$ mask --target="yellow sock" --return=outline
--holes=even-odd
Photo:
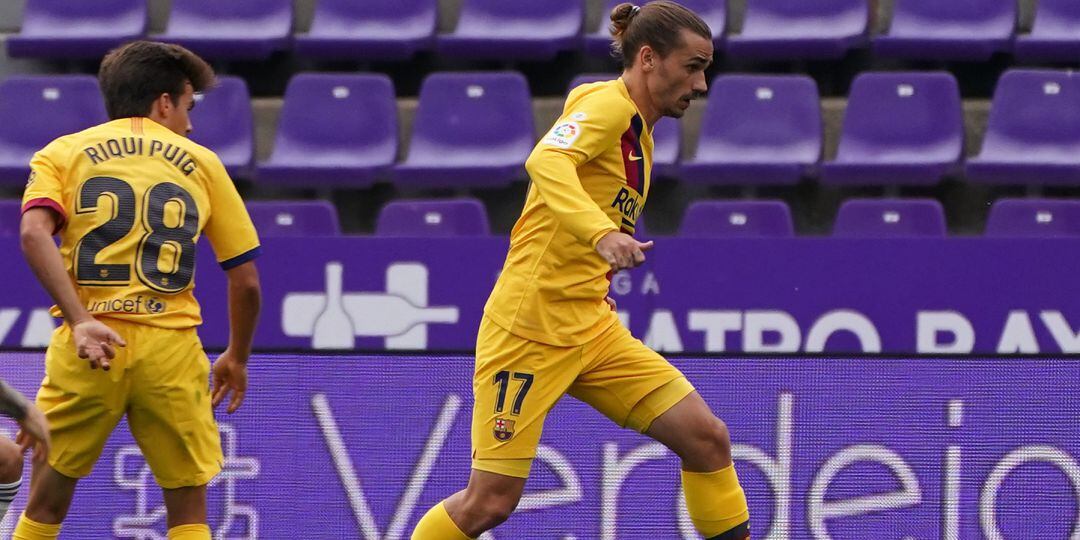
[[[472,540],[453,522],[442,501],[426,513],[417,525],[410,540]]]
[[[749,512],[744,492],[740,485],[733,464],[723,469],[708,473],[682,472],[682,480],[688,512],[695,527],[705,538],[712,540],[743,540],[749,537]]]
[[[169,540],[211,540],[211,529],[205,524],[186,524],[170,528],[167,533]]]
[[[13,533],[12,540],[52,540],[58,538],[61,526],[60,524],[47,524],[39,523],[28,518],[25,513],[21,515],[17,525]]]

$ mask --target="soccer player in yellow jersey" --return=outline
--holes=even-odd
[[[520,500],[548,411],[566,393],[591,405],[620,425],[637,430],[663,443],[682,459],[682,485],[691,519],[704,538],[730,540],[750,538],[747,501],[733,468],[728,430],[680,372],[621,325],[607,296],[610,273],[639,266],[653,242],[640,243],[631,236],[648,194],[653,151],[652,126],[663,116],[682,117],[692,100],[707,91],[704,71],[713,59],[712,31],[697,15],[675,2],[657,1],[641,7],[621,3],[611,14],[615,51],[622,54],[624,69],[621,79],[581,86],[569,94],[562,116],[535,149],[525,165],[532,181],[522,215],[512,231],[510,249],[502,272],[486,306],[477,341],[472,429],[472,472],[467,487],[428,511],[414,530],[413,540],[454,540],[474,538],[507,519]]]
[[[248,381],[246,367],[260,304],[260,288],[253,260],[259,253],[259,239],[238,193],[216,154],[187,139],[195,93],[214,85],[214,71],[199,57],[179,46],[137,41],[108,53],[98,75],[111,121],[56,140],[32,157],[31,174],[24,196],[20,243],[28,263],[56,303],[53,314],[64,317],[46,352],[46,374],[36,399],[51,426],[52,450],[47,463],[34,465],[28,504],[13,534],[16,540],[56,539],[79,479],[89,474],[112,430],[124,415],[164,495],[169,539],[211,539],[206,520],[206,484],[221,470],[223,456],[212,407],[229,397],[228,413],[240,407]],[[228,277],[229,347],[212,366],[214,385],[210,392],[210,364],[195,330],[201,321],[199,307],[193,295],[196,242],[205,233]],[[60,235],[59,249],[51,236]]]

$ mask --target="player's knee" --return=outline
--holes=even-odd
[[[0,484],[9,484],[17,481],[22,478],[23,470],[23,456],[19,447],[9,440],[3,439],[0,445]]]
[[[726,463],[731,460],[731,439],[727,424],[718,418],[713,417],[703,422],[695,431],[693,450],[694,461],[713,466],[721,462]]]
[[[477,521],[476,526],[482,530],[488,530],[506,521],[511,515],[517,506],[521,496],[516,496],[512,494],[503,493],[499,494],[476,494],[465,499],[466,511]]]

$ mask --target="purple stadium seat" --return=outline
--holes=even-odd
[[[689,8],[702,17],[712,31],[714,39],[714,45],[718,50],[723,48],[727,17],[726,0],[680,0],[679,3]],[[601,13],[598,28],[593,28],[585,37],[585,52],[592,56],[610,56],[612,38],[609,31],[610,19],[610,14],[614,7],[627,0],[607,0]],[[648,1],[637,1],[636,4],[641,5],[648,3]]]
[[[392,83],[388,76],[369,74],[307,74],[296,75],[289,83],[271,157],[258,167],[258,182],[299,187],[364,187],[372,185],[392,166],[396,158],[398,139],[396,105]]]
[[[15,199],[8,199],[4,200],[0,200],[0,237],[10,237],[19,235],[21,220],[21,200]]]
[[[816,83],[807,76],[775,76],[723,75],[713,81],[695,156],[681,165],[681,179],[688,181],[719,184],[795,184],[804,176],[812,174],[821,157],[823,131],[819,95]]]
[[[317,0],[310,33],[296,36],[295,51],[301,55],[320,58],[374,60],[405,60],[410,58],[418,51],[430,49],[433,44],[437,18],[437,0]]]
[[[867,0],[751,0],[747,5],[744,25],[740,34],[728,36],[728,54],[735,58],[795,59],[840,59],[850,50],[866,44],[869,18]]]
[[[558,52],[576,49],[580,44],[584,5],[583,0],[508,1],[504,0],[463,0],[457,26],[453,33],[438,35],[436,43],[439,54],[446,57],[496,59],[552,59]]]
[[[62,59],[75,58],[98,58],[117,45],[141,37],[146,33],[148,21],[146,0],[97,0],[92,2],[64,0],[27,0],[20,33],[9,37],[7,41],[8,55],[12,57],[33,57]]]
[[[292,23],[292,0],[172,0],[172,8],[165,33],[156,37],[163,41],[178,43],[205,57],[216,59],[267,59],[273,52],[286,49],[290,43]]]
[[[411,237],[483,236],[491,233],[485,208],[480,201],[473,199],[454,199],[452,200],[419,200],[393,201],[384,206],[379,214],[375,233],[380,236]]]
[[[521,74],[514,72],[490,73],[438,73],[428,76],[422,84],[407,159],[394,169],[395,182],[403,186],[441,187],[484,186],[504,186],[525,176],[524,164],[535,142],[535,137],[530,95],[527,83]]]
[[[944,211],[940,203],[933,199],[850,199],[841,205],[834,225],[833,236],[842,237],[945,237],[947,230]]]
[[[986,236],[1009,237],[1045,237],[1080,236],[1080,200],[1050,199],[1002,199],[995,202],[991,208],[985,232]]]
[[[679,120],[669,117],[665,117],[660,119],[653,128],[654,149],[653,154],[653,176],[658,177],[673,178],[677,177],[682,144],[681,126]],[[619,76],[612,74],[607,74],[592,73],[575,76],[568,87],[569,91],[583,84],[612,80]]]
[[[329,201],[261,201],[247,203],[247,208],[260,237],[330,236],[336,236],[340,234],[337,210]]]
[[[0,185],[23,185],[29,174],[29,162],[33,154],[58,137],[80,131],[106,121],[107,117],[97,81],[94,77],[82,75],[63,76],[12,76],[0,83]]]
[[[980,155],[969,160],[967,164],[967,176],[970,181],[1003,184],[1080,184],[1080,80],[1070,72],[1043,70],[1017,70],[1007,72],[999,79],[990,114],[988,128]]]
[[[218,86],[196,97],[197,103],[191,114],[191,121],[194,129],[191,135],[192,140],[214,151],[222,161],[230,175],[235,178],[251,178],[254,153],[254,124],[249,91],[243,79],[231,76],[218,76]]]
[[[908,185],[931,185],[957,170],[963,153],[964,137],[961,99],[956,79],[948,73],[865,73],[858,76],[853,83],[843,124],[837,157],[834,161],[823,163],[821,173],[821,182],[833,184],[879,185],[901,184]]]
[[[1023,60],[1045,60],[1063,62],[1075,62],[1080,56],[1080,3],[1075,0],[1039,0],[1035,20],[1031,33],[1017,36],[1013,46],[1014,57]]]
[[[1017,15],[1017,2],[1010,0],[965,0],[961,1],[923,0],[895,0],[894,12],[891,26],[887,33],[874,38],[874,53],[880,57],[937,60],[956,60],[983,61],[988,59],[996,52],[1002,52],[1008,49],[1015,31]]]
[[[688,207],[680,228],[679,235],[685,237],[790,237],[794,235],[791,213],[786,203],[779,201],[762,201],[701,201],[693,203]]]

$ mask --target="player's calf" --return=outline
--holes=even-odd
[[[18,446],[13,442],[5,438],[0,438],[0,520],[5,516],[10,505],[17,494],[21,484],[23,469],[23,456]]]
[[[514,511],[523,493],[526,478],[514,477],[473,469],[467,489],[453,495],[429,511],[418,524],[412,536],[413,540],[466,540],[474,538],[506,521]]]

